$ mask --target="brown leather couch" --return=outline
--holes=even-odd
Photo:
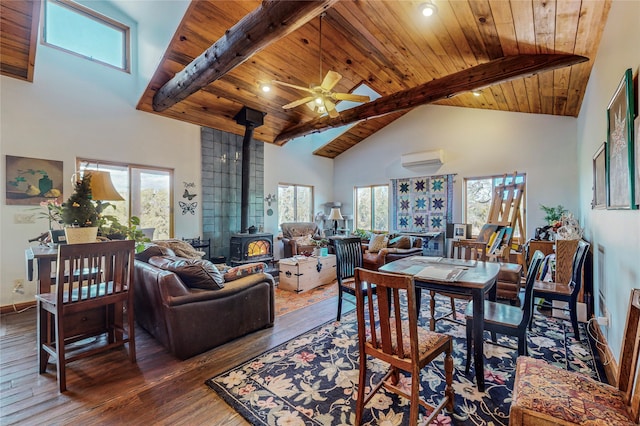
[[[273,326],[275,316],[274,303],[274,281],[271,275],[264,273],[256,273],[226,283],[222,289],[208,290],[187,287],[176,273],[162,269],[140,260],[135,260],[135,318],[138,323],[179,359],[186,359],[254,331]]]
[[[423,240],[421,237],[409,236],[405,236],[411,240],[409,248],[400,248],[394,247],[392,243],[387,247],[373,253],[369,252],[369,243],[362,243],[363,251],[363,268],[376,271],[385,264],[405,257],[422,255],[423,249]],[[389,241],[393,241],[395,237],[402,236],[399,234],[391,234],[389,237]]]

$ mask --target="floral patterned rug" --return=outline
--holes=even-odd
[[[355,311],[343,316],[342,322],[330,322],[289,341],[229,371],[206,381],[211,388],[253,425],[354,425],[359,360]],[[473,364],[468,376],[464,374],[466,351],[465,326],[448,321],[438,321],[438,331],[450,334],[454,339],[454,370],[453,386],[456,397],[454,412],[441,414],[437,417],[437,425],[507,425],[513,385],[517,351],[487,343],[484,347],[486,393],[478,392],[474,382]],[[586,341],[584,324],[580,324],[583,341],[576,341],[570,323],[536,313],[528,340],[529,356],[540,358],[569,370],[580,372],[601,380],[592,349]],[[408,422],[409,408],[407,400],[381,389],[366,407],[364,425],[402,425]],[[429,403],[437,404],[444,393],[444,371],[442,355],[421,371],[421,394]],[[386,372],[386,363],[368,360],[375,381]],[[422,326],[428,326],[428,301],[423,300],[421,318]],[[498,335],[499,342],[516,347],[516,339]],[[438,310],[446,310],[448,299],[438,299]],[[464,312],[465,301],[460,301],[456,310]],[[406,386],[411,382],[408,376]]]
[[[301,293],[285,290],[276,287],[275,294],[275,317],[283,315],[321,301],[337,296],[338,292],[337,282],[326,284]]]

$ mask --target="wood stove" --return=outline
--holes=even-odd
[[[237,233],[231,235],[230,246],[230,262],[232,266],[236,266],[253,262],[269,262],[273,260],[273,234],[267,233],[257,233],[253,234],[247,233]]]

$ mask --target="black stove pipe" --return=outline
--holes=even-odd
[[[245,131],[243,139],[242,152],[242,160],[241,164],[242,170],[241,197],[241,232],[244,233],[248,232],[249,200],[249,181],[250,167],[251,141],[254,129],[263,124],[263,120],[265,113],[249,108],[245,106],[238,112],[234,118],[237,123],[245,126]]]

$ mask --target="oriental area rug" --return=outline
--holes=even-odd
[[[316,287],[307,291],[299,293],[293,291],[283,290],[276,286],[275,295],[275,313],[276,317],[295,311],[308,306],[328,299],[337,296],[338,292],[337,282],[331,283]]]
[[[352,312],[343,316],[342,322],[329,322],[283,344],[245,363],[206,381],[211,388],[252,425],[352,425],[355,421],[355,404],[360,358],[358,352],[356,315]],[[485,343],[485,392],[479,392],[475,386],[473,364],[469,375],[464,374],[466,351],[465,326],[451,321],[439,321],[437,330],[451,335],[454,340],[454,377],[455,407],[453,413],[443,412],[436,420],[436,425],[507,425],[514,379],[517,350]],[[533,327],[528,337],[529,356],[542,359],[566,369],[589,375],[598,380],[605,380],[597,367],[593,350],[587,341],[584,324],[580,324],[583,341],[575,341],[571,323],[535,313]],[[409,407],[407,400],[383,389],[366,405],[363,425],[402,425],[408,423]],[[421,371],[421,394],[431,405],[437,405],[444,393],[444,376],[443,357],[441,356]],[[387,364],[369,359],[370,383],[379,379],[387,370]],[[428,301],[422,301],[421,324],[428,328]],[[498,342],[516,347],[516,339],[498,335]],[[438,310],[445,311],[448,299],[438,299]],[[461,301],[456,310],[463,313],[465,301]],[[421,407],[421,420],[424,413]]]

